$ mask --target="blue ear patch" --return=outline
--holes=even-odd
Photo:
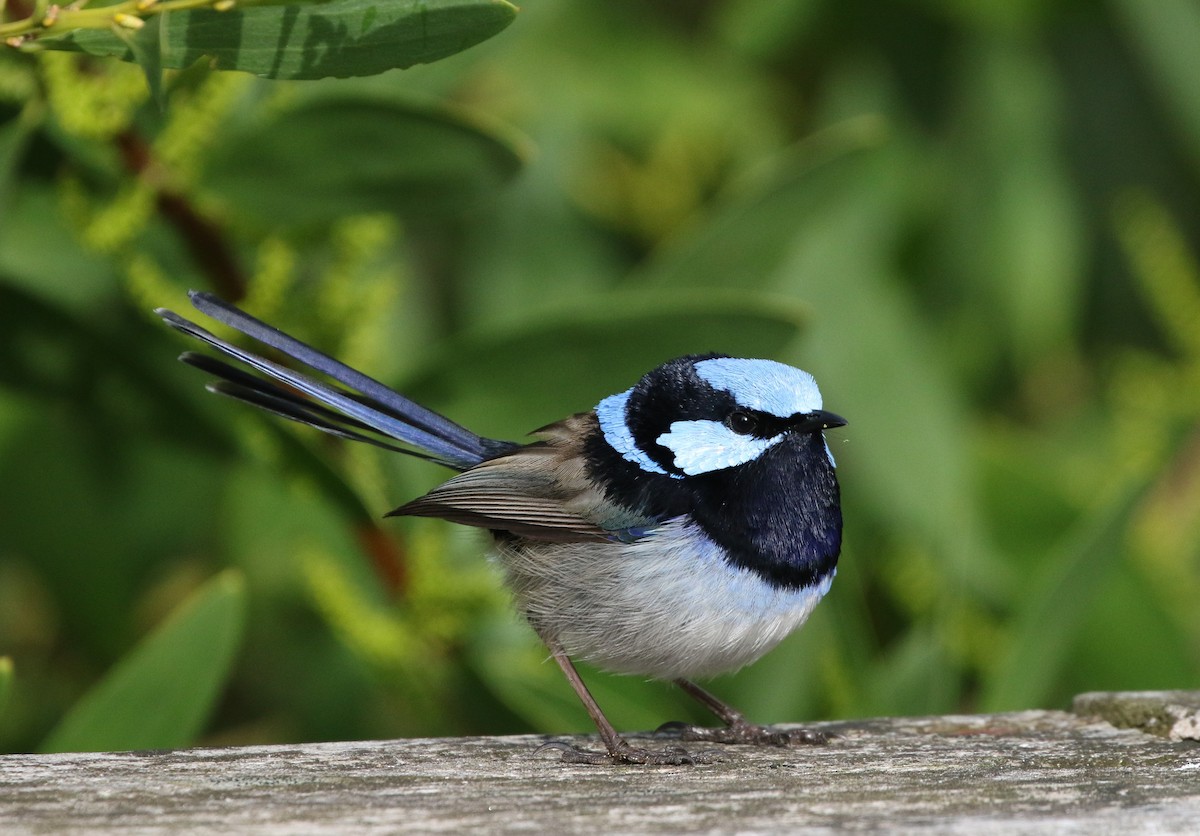
[[[784,418],[821,409],[822,398],[814,378],[805,371],[772,360],[729,358],[723,357],[696,362],[694,367],[699,377],[716,389],[729,392],[740,406]]]
[[[635,464],[644,471],[681,478],[678,474],[669,474],[639,448],[628,426],[626,415],[627,403],[633,391],[632,388],[621,393],[607,397],[598,404],[595,409],[603,435],[610,446],[625,459]]]
[[[691,420],[672,422],[669,432],[657,437],[657,443],[670,449],[674,455],[674,466],[691,476],[736,466],[752,461],[767,449],[781,440],[782,436],[767,438],[736,434],[721,422],[710,420]]]

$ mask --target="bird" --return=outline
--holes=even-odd
[[[155,311],[167,325],[206,344],[224,357],[187,350],[179,359],[214,377],[206,388],[333,435],[427,460],[456,472],[439,486],[389,512],[388,516],[434,517],[489,531],[494,555],[519,610],[557,663],[598,730],[604,751],[556,741],[545,744],[569,763],[675,765],[722,760],[721,749],[633,746],[616,730],[589,691],[572,660],[581,660],[607,671],[673,682],[722,721],[720,728],[666,723],[681,741],[777,746],[824,743],[827,736],[815,730],[779,731],[758,724],[693,681],[739,669],[761,657],[804,623],[834,581],[842,538],[840,487],[824,431],[846,425],[846,419],[825,409],[813,375],[779,361],[706,353],[670,358],[622,392],[602,398],[595,407],[535,430],[528,444],[483,437],[207,292],[190,291],[189,300],[199,312],[320,374],[299,371],[240,347],[164,307]]]

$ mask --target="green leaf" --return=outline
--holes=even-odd
[[[0,124],[0,218],[7,214],[5,210],[9,197],[17,178],[18,168],[29,140],[37,126],[40,124],[44,110],[41,104],[35,102],[26,105],[17,118]]]
[[[1192,0],[1118,0],[1114,4],[1120,30],[1131,40],[1162,100],[1168,105],[1167,114],[1180,132],[1190,154],[1194,172],[1200,161],[1200,87],[1197,83],[1196,43],[1200,43],[1200,7]]]
[[[1046,557],[1043,571],[1030,583],[1014,620],[1012,641],[1007,651],[990,670],[982,691],[980,706],[983,711],[1017,710],[1043,705],[1067,659],[1068,651],[1076,639],[1097,591],[1125,554],[1125,534],[1130,518],[1148,487],[1147,477],[1141,476],[1083,520],[1058,549]]]
[[[229,570],[210,581],[109,672],[105,678],[77,703],[41,746],[41,752],[72,751],[100,751],[180,747],[191,743],[202,727],[230,671],[242,636],[245,608],[245,592],[241,574]]]
[[[963,126],[950,147],[961,173],[949,184],[948,212],[938,228],[955,288],[945,290],[967,298],[985,314],[988,329],[1006,330],[1012,352],[1022,364],[1032,364],[1070,343],[1077,320],[1082,277],[1081,262],[1085,236],[1074,183],[1061,154],[1061,91],[1051,67],[1051,58],[1033,44],[1018,46],[1002,41],[982,42],[971,53],[962,73]]]
[[[210,55],[219,70],[237,70],[276,79],[310,79],[374,75],[392,69],[432,62],[464,50],[498,33],[511,23],[518,9],[503,0],[394,0],[385,4],[375,0],[336,0],[326,3],[259,6],[220,12],[209,9],[172,13],[165,29],[164,67],[180,69]],[[134,61],[129,45],[107,30],[77,30],[61,37],[40,39],[38,45]]]
[[[132,31],[119,27],[114,27],[112,31],[129,47],[132,57],[144,72],[149,90],[160,111],[166,111],[166,87],[164,83],[164,74],[163,59],[167,49],[167,21],[170,13],[163,13],[149,18],[141,29]]]
[[[727,287],[740,286],[760,288],[768,285],[770,276],[786,258],[796,236],[807,225],[819,222],[826,207],[852,185],[871,155],[887,138],[887,126],[876,117],[868,116],[848,120],[812,136],[779,159],[754,181],[727,196],[705,223],[694,224],[690,231],[656,253],[635,279],[655,284],[684,287],[694,285]]]
[[[7,656],[2,656],[0,659],[0,717],[2,717],[6,708],[8,700],[11,694],[14,677],[14,667],[12,658]]]
[[[437,213],[460,210],[497,188],[519,170],[523,158],[515,144],[448,108],[416,106],[367,97],[311,100],[231,135],[215,153],[207,171],[206,186],[241,211],[271,224],[328,222],[354,213],[387,212]],[[353,150],[347,149],[347,137],[353,137]]]
[[[1117,563],[1098,586],[1091,606],[1065,655],[1071,661],[1061,669],[1053,684],[1054,689],[1042,703],[1049,706],[1064,705],[1077,694],[1099,688],[1110,691],[1156,689],[1195,688],[1195,676],[1193,612],[1180,613],[1178,588],[1154,576],[1159,568],[1139,555]],[[1188,596],[1188,609],[1194,611],[1194,599]]]
[[[532,308],[584,298],[611,288],[613,278],[625,269],[611,249],[611,238],[589,225],[561,191],[561,173],[571,152],[554,143],[539,143],[537,161],[489,203],[487,223],[472,223],[466,231],[469,237],[461,251],[463,278],[459,292],[460,315],[466,323],[493,323],[526,318]]]

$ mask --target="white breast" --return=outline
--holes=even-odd
[[[538,632],[561,643],[569,654],[612,671],[664,679],[705,677],[737,669],[763,655],[804,622],[830,587],[832,575],[816,585],[796,590],[775,588],[751,571],[730,565],[720,548],[707,539],[697,526],[680,518],[633,543],[533,544],[526,542],[500,545],[498,556],[523,611]]]

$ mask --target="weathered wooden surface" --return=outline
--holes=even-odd
[[[1155,691],[1151,692],[1090,692],[1076,696],[1071,710],[1077,715],[1098,717],[1119,728],[1134,728],[1175,741],[1186,740],[1200,740],[1200,691]]]
[[[1057,711],[986,716],[895,719],[821,725],[841,735],[827,746],[772,749],[729,747],[726,762],[692,767],[588,767],[561,764],[552,751],[534,756],[540,737],[393,741],[103,754],[13,755],[0,757],[0,833],[90,833],[109,828],[140,834],[196,830],[233,833],[343,833],[500,831],[587,832],[777,832],[801,829],[895,829],[955,833],[1061,832],[1116,833],[1200,833],[1200,742],[1172,740]]]

